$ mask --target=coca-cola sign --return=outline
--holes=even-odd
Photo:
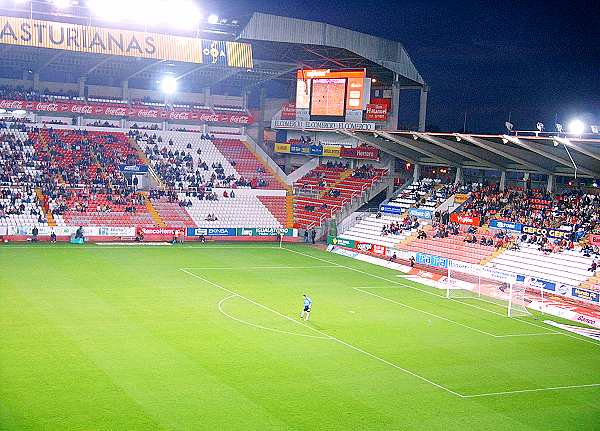
[[[9,100],[0,100],[0,108],[13,110],[22,109],[39,112],[62,112],[80,115],[89,115],[119,117],[130,117],[173,120],[225,123],[240,125],[247,125],[253,122],[252,116],[238,113],[215,113],[205,110],[195,110],[173,109],[173,110],[162,108],[151,109],[136,107],[129,108],[117,104],[101,103],[92,105],[78,102],[32,102]]]

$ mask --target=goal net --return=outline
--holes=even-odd
[[[515,275],[510,273],[476,265],[457,263],[450,260],[446,282],[446,298],[451,299],[466,300],[470,299],[493,304],[505,310],[507,317],[527,316],[531,314],[527,308],[526,286],[522,283],[517,283]]]

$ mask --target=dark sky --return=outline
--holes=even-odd
[[[583,117],[588,124],[600,124],[600,1],[534,1],[454,2],[387,0],[373,1],[277,0],[205,0],[200,3],[206,12],[232,17],[246,15],[256,11],[325,22],[402,42],[422,76],[431,87],[428,108],[428,126],[447,131],[462,131],[465,111],[467,115],[467,130],[475,132],[501,132],[510,111],[517,130],[533,130],[538,120],[553,129],[555,114],[562,123],[575,116]]]

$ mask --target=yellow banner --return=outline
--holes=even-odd
[[[73,51],[87,53],[124,56],[207,64],[216,64],[232,67],[253,68],[251,45],[244,43],[207,40],[154,33],[113,29],[47,21],[0,16],[0,43],[6,44]]]
[[[323,148],[323,156],[332,157],[341,157],[340,152],[340,146],[334,146],[324,145]]]
[[[275,143],[275,152],[282,153],[290,153],[291,151],[291,145],[288,143]]]
[[[460,204],[464,202],[468,199],[469,195],[467,194],[462,194],[458,193],[454,195],[454,202]]]

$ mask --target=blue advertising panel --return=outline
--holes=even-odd
[[[128,173],[136,174],[141,173],[147,173],[148,171],[148,166],[144,165],[133,165],[119,164],[119,169],[121,172]]]
[[[490,228],[497,229],[512,231],[516,232],[521,233],[523,226],[522,224],[518,223],[493,219],[493,220],[490,221],[489,226]]]
[[[385,205],[380,205],[380,206],[379,210],[384,213],[395,214],[400,214],[403,212],[404,208],[398,207],[399,206]]]
[[[431,220],[433,215],[432,211],[430,210],[415,208],[410,208],[409,210],[409,214],[410,216],[414,216],[420,219],[424,219]]]
[[[600,303],[600,293],[598,292],[588,290],[575,287],[573,287],[572,290],[572,296],[578,298],[597,303]]]
[[[528,277],[524,275],[517,275],[516,279],[518,283],[523,283],[527,279],[529,280],[528,283],[530,286],[539,288],[544,290],[551,291],[556,291],[556,283],[551,281],[540,278],[532,277]]]
[[[448,259],[442,257],[431,255],[425,253],[417,252],[415,260],[417,264],[421,264],[438,268],[448,269]]]
[[[237,228],[187,228],[187,236],[237,236]]]

